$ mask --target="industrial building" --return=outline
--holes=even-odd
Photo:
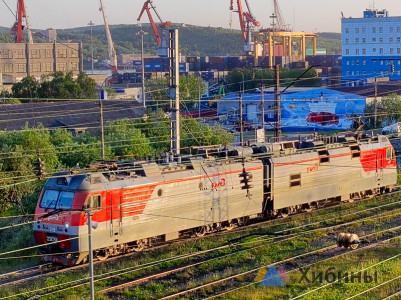
[[[72,71],[74,76],[83,71],[83,56],[81,43],[69,43],[65,44],[53,43],[0,43],[0,75],[0,82],[7,84],[11,84],[19,81],[26,76],[32,76],[39,78],[43,75],[53,73],[57,71],[68,72]]]
[[[377,78],[381,78],[380,81],[387,80],[401,80],[401,17],[390,17],[388,10],[378,10],[366,9],[363,14],[363,18],[342,18],[342,76],[344,84],[350,86],[363,85]]]

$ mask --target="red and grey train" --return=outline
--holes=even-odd
[[[284,142],[260,144],[247,147],[218,149],[206,148],[196,156],[178,161],[150,162],[136,163],[133,168],[106,168],[93,173],[63,173],[48,180],[38,200],[34,228],[35,241],[41,248],[45,260],[70,265],[85,261],[89,252],[88,239],[87,212],[91,210],[92,220],[97,226],[92,231],[92,247],[99,259],[116,254],[141,249],[156,240],[172,240],[188,234],[201,235],[207,232],[231,227],[250,219],[273,215],[286,215],[302,210],[309,210],[327,200],[345,201],[370,196],[391,190],[397,182],[396,160],[393,147],[386,136],[379,136],[362,140],[344,136],[337,136],[319,140]]]

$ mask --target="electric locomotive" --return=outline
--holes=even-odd
[[[125,164],[109,162],[97,163],[95,172],[86,173],[74,172],[64,172],[48,180],[38,200],[34,226],[35,241],[41,248],[45,260],[68,265],[74,265],[86,260],[89,251],[87,218],[90,211],[94,227],[92,231],[92,248],[99,259],[129,251],[139,251],[153,242],[173,240],[189,234],[199,236],[212,231],[232,228],[254,218],[269,216],[283,216],[303,210],[309,210],[328,200],[350,201],[356,198],[363,198],[391,190],[397,182],[396,162],[393,148],[385,135],[358,141],[354,136],[337,136],[303,141],[292,141],[258,144],[242,147],[215,148],[211,147],[200,148],[196,157],[171,157],[167,154],[162,161]]]

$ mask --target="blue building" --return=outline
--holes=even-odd
[[[311,131],[349,130],[354,126],[358,116],[364,113],[366,102],[366,97],[360,96],[339,91],[321,88],[315,88],[307,90],[286,92],[281,95],[281,105],[282,127],[283,131],[288,132]],[[261,124],[262,116],[262,95],[259,90],[251,94],[244,94],[242,98],[243,110],[243,119],[250,123],[256,124]],[[218,102],[217,110],[220,118],[225,117],[235,119],[239,117],[239,108],[240,98],[238,94],[229,94]],[[265,108],[265,120],[268,128],[273,128],[276,119],[274,95],[272,92],[265,92],[264,96]]]
[[[376,10],[366,10],[363,14],[363,18],[342,18],[342,76],[344,84],[349,86],[364,85],[370,79],[384,77],[388,77],[392,80],[401,80],[401,17],[390,17],[388,11],[384,10],[380,11]]]

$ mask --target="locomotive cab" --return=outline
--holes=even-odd
[[[59,174],[47,181],[39,198],[36,209],[34,228],[34,237],[36,245],[42,245],[40,251],[46,255],[44,260],[58,262],[56,257],[51,255],[51,253],[64,253],[62,252],[74,253],[80,251],[79,238],[79,225],[86,222],[85,213],[85,209],[94,206],[100,206],[99,197],[88,196],[88,177],[85,175],[73,175]],[[61,263],[66,264],[63,260]]]

